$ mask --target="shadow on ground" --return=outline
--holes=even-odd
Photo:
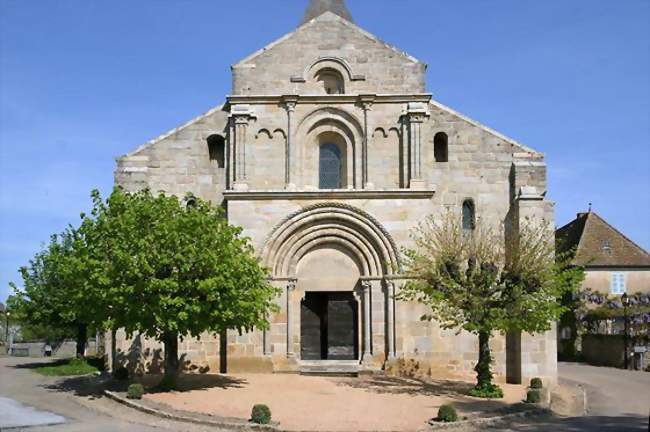
[[[557,431],[568,432],[648,432],[648,419],[635,416],[627,415],[618,417],[604,416],[594,416],[571,418],[543,417],[545,418],[536,417],[511,424],[504,428],[504,425],[495,425],[488,430],[503,430],[523,432],[553,432]]]
[[[490,411],[510,410],[514,406],[499,399],[481,399],[468,396],[469,391],[474,387],[474,383],[445,380],[424,380],[416,378],[405,378],[385,376],[372,376],[358,379],[340,380],[338,384],[381,394],[403,394],[416,396],[420,395],[444,397],[451,400],[456,408],[463,413],[470,416],[476,413],[482,413]]]
[[[118,381],[113,379],[108,375],[105,374],[101,376],[88,376],[63,378],[52,384],[42,386],[49,390],[72,393],[77,396],[98,398],[103,396],[103,391],[108,390],[118,392],[125,392],[130,384],[135,382],[143,384],[148,393],[155,393],[163,391],[156,388],[163,375],[148,375],[141,377],[137,377],[132,381]],[[244,380],[220,375],[200,375],[184,374],[179,377],[177,387],[175,391],[181,392],[185,392],[197,390],[205,390],[213,388],[239,388],[243,387],[248,383]]]

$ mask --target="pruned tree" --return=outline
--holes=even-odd
[[[280,292],[267,281],[268,274],[256,256],[248,238],[242,236],[241,228],[229,225],[222,210],[200,199],[188,196],[183,202],[174,196],[154,195],[148,190],[128,194],[117,187],[107,200],[103,201],[97,191],[93,192],[94,208],[88,218],[93,221],[89,239],[94,248],[93,253],[103,264],[104,272],[99,280],[108,310],[110,328],[124,328],[128,334],[139,333],[158,340],[164,344],[166,382],[172,386],[179,371],[178,339],[188,336],[198,337],[204,332],[219,334],[228,329],[248,331],[254,328],[264,329],[268,327],[267,317],[278,309],[274,301]]]
[[[524,331],[534,333],[548,331],[563,311],[560,300],[565,293],[574,290],[582,279],[582,270],[568,267],[562,257],[556,258],[554,251],[553,231],[547,222],[523,220],[514,234],[507,236],[502,228],[488,225],[479,220],[473,230],[463,229],[461,221],[450,212],[438,220],[430,216],[411,233],[416,247],[405,251],[407,271],[414,279],[405,286],[398,297],[403,300],[417,301],[428,306],[431,312],[421,318],[425,320],[437,320],[443,328],[465,330],[478,336],[479,350],[476,368],[477,384],[470,394],[481,397],[502,397],[502,390],[494,384],[491,369],[492,359],[489,342],[495,332]]]

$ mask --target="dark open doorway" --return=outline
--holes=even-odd
[[[301,306],[301,360],[358,360],[358,309],[356,300],[351,292],[307,292]]]

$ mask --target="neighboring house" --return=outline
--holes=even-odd
[[[561,359],[573,359],[579,354],[590,363],[614,366],[623,366],[625,345],[625,320],[628,320],[627,331],[629,336],[628,352],[631,356],[634,350],[633,344],[647,345],[647,332],[650,291],[650,254],[591,210],[585,213],[579,213],[575,219],[556,231],[557,252],[574,251],[573,264],[585,267],[585,278],[578,296],[580,303],[574,303],[574,309],[563,316],[558,329],[558,354]],[[647,362],[647,356],[638,351],[633,360],[642,368]],[[631,306],[627,313],[622,306],[623,294],[629,296]],[[584,335],[578,334],[579,323],[584,327]]]
[[[581,289],[587,289],[604,294],[620,295],[624,293],[633,294],[640,292],[650,292],[650,254],[608,223],[593,211],[579,213],[574,220],[556,231],[556,235],[559,251],[565,251],[575,248],[574,264],[585,267],[585,279]]]
[[[419,320],[428,309],[417,303],[395,301],[394,295],[407,280],[400,270],[400,248],[413,246],[409,233],[424,217],[454,211],[468,229],[473,229],[476,218],[517,228],[519,219],[535,217],[554,223],[554,207],[546,198],[546,165],[543,155],[478,123],[433,100],[425,85],[427,65],[355,25],[342,0],[312,0],[300,27],[232,66],[232,95],[226,97],[225,103],[119,158],[116,171],[116,183],[131,191],[146,187],[181,196],[192,193],[226,208],[229,222],[242,227],[271,273],[271,282],[284,291],[277,301],[282,310],[271,318],[271,330],[228,334],[227,340],[208,334],[198,340],[185,339],[178,345],[185,359],[203,370],[219,371],[221,354],[228,356],[228,371],[354,371],[398,367],[405,358],[422,373],[446,377],[472,375],[478,357],[476,336],[440,328],[438,323]],[[494,335],[493,350],[496,374],[513,382],[539,376],[551,382],[556,380],[556,332],[535,335]],[[120,352],[160,353],[160,345],[142,338],[128,339],[119,331],[115,343]]]

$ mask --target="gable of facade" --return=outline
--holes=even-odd
[[[373,93],[408,94],[425,92],[425,77],[426,65],[371,35],[344,18],[328,11],[236,64],[232,66],[233,78],[232,95],[326,94],[323,71],[330,72],[333,76],[344,80],[344,86],[329,88],[332,92],[352,94]]]
[[[553,204],[546,199],[546,167],[544,156],[442,105],[425,92],[425,65],[374,37],[329,9],[233,67],[233,94],[227,97],[225,104],[119,158],[115,181],[131,191],[144,187],[182,196],[189,192],[227,208],[229,222],[241,226],[270,271],[271,282],[284,290],[278,301],[281,312],[271,320],[271,330],[226,337],[232,365],[254,365],[265,370],[300,370],[308,358],[333,355],[335,350],[317,353],[311,343],[323,335],[309,333],[330,307],[348,315],[337,321],[348,323],[346,355],[368,370],[394,367],[397,358],[411,358],[434,375],[471,375],[475,360],[475,337],[444,330],[438,324],[419,321],[427,309],[419,304],[396,301],[394,295],[407,280],[400,270],[400,249],[412,246],[410,231],[426,216],[469,212],[468,218],[516,229],[521,219],[531,217],[553,222]],[[496,372],[514,382],[533,375],[555,380],[555,334],[551,332],[541,335],[513,335],[495,338]],[[207,352],[203,343],[198,353],[189,355],[195,362],[214,363],[220,354]]]

